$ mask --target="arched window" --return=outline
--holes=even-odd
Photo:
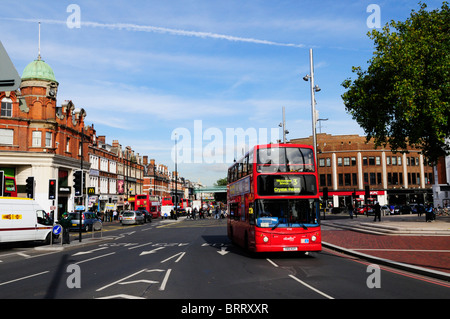
[[[6,117],[12,117],[12,100],[9,98],[4,97],[1,101],[1,113],[0,115]]]

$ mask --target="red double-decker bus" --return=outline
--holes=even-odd
[[[7,197],[17,197],[17,190],[16,181],[14,177],[4,176],[3,183],[3,187],[4,187],[2,196]]]
[[[147,210],[151,215],[152,213],[152,218],[157,218],[161,216],[161,205],[160,205],[158,196],[154,196],[146,194],[140,194],[135,196],[135,208],[138,210]]]
[[[227,201],[228,209],[227,232],[229,238],[235,243],[253,252],[302,251],[303,252],[322,251],[320,225],[318,181],[313,146],[292,144],[269,144],[267,145],[257,145],[242,158],[233,164],[228,170]]]

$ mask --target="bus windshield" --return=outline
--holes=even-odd
[[[5,190],[8,192],[15,192],[16,190],[15,180],[13,179],[11,179],[5,178]]]
[[[262,148],[258,149],[257,160],[257,167],[258,172],[315,172],[313,152],[311,149],[306,148],[284,147],[286,148],[270,147],[268,148]]]
[[[256,199],[254,205],[254,216],[256,220],[256,225],[259,227],[269,227],[273,228],[278,227],[302,227],[304,228],[312,224],[317,225],[319,222],[317,213],[318,207],[318,201],[315,199]]]

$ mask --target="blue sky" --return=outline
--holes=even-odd
[[[366,67],[373,51],[373,42],[366,36],[370,29],[366,21],[374,11],[366,12],[370,4],[379,5],[381,26],[392,20],[406,20],[412,9],[419,10],[418,1],[317,1],[295,0],[277,1],[261,0],[237,1],[233,0],[107,1],[69,1],[1,0],[3,9],[0,15],[0,39],[19,73],[38,56],[38,21],[41,21],[41,56],[53,69],[59,85],[58,106],[65,100],[72,100],[76,107],[83,107],[87,113],[86,124],[93,124],[98,135],[105,135],[108,144],[117,139],[123,147],[128,145],[141,155],[145,155],[174,169],[174,132],[179,137],[177,146],[180,176],[209,185],[225,175],[230,159],[240,155],[243,146],[236,141],[227,140],[227,129],[256,132],[256,142],[253,137],[246,140],[246,146],[272,139],[271,131],[276,130],[282,119],[282,106],[286,108],[287,139],[311,136],[311,106],[309,84],[301,79],[309,72],[309,48],[314,52],[315,82],[322,89],[316,95],[319,118],[329,118],[322,123],[321,132],[332,134],[365,134],[345,111],[341,97],[344,91],[340,84],[351,75],[352,66]],[[425,1],[431,10],[440,7],[443,1]],[[70,28],[79,20],[80,28]]]

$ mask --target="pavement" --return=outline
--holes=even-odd
[[[347,254],[368,260],[373,263],[380,264],[443,280],[450,281],[450,216],[437,216],[433,222],[425,222],[425,215],[419,216],[417,214],[381,216],[381,221],[374,221],[374,216],[360,216],[352,219],[347,215],[340,214],[336,215],[327,215],[321,220],[322,226],[322,246]]]

